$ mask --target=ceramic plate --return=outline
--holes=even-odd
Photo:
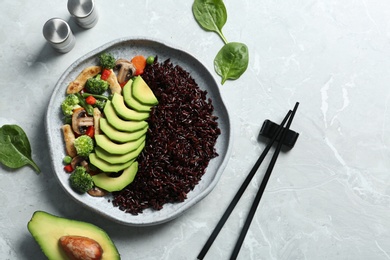
[[[62,187],[72,198],[86,207],[112,220],[126,225],[139,226],[145,226],[154,225],[174,219],[201,200],[210,193],[217,183],[227,163],[229,156],[231,134],[229,116],[220,94],[218,86],[211,74],[198,60],[188,53],[180,49],[171,47],[158,41],[150,39],[143,39],[125,38],[111,42],[96,49],[77,60],[66,70],[59,80],[51,97],[46,117],[46,128],[53,170]],[[160,62],[169,58],[172,63],[180,66],[191,74],[201,89],[207,90],[208,96],[212,99],[215,110],[215,115],[219,117],[218,121],[221,133],[217,140],[216,147],[219,156],[211,160],[209,165],[202,179],[184,202],[164,205],[163,209],[157,211],[149,209],[138,215],[132,215],[122,211],[108,202],[109,196],[98,198],[92,197],[87,194],[81,195],[71,189],[68,182],[68,174],[64,173],[62,160],[65,156],[64,144],[61,127],[63,125],[62,114],[60,106],[65,97],[66,87],[87,66],[96,65],[97,55],[103,51],[107,51],[117,57],[130,57],[141,54],[145,56],[157,55]]]

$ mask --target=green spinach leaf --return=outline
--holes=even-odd
[[[226,80],[231,79],[238,79],[246,70],[248,66],[249,60],[248,48],[245,44],[237,42],[232,42],[225,44],[217,54],[214,60],[214,66],[215,70],[222,78],[222,84],[224,84]]]
[[[19,168],[28,164],[32,166],[36,172],[40,173],[40,169],[32,159],[31,156],[31,148],[30,143],[27,136],[22,128],[16,125],[3,125],[0,129],[0,162],[4,165],[10,168]]]
[[[227,13],[226,8],[222,0],[195,0],[192,7],[193,14],[196,20],[203,29],[210,31],[216,32],[222,39],[226,43],[228,42],[222,32],[222,28],[225,24],[227,20]]]

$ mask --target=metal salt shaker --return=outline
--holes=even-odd
[[[68,23],[62,19],[58,18],[52,18],[45,23],[43,27],[43,34],[45,38],[51,45],[54,49],[61,53],[65,53],[70,51],[74,47],[75,43],[75,38]]]
[[[98,18],[97,9],[96,11],[94,0],[68,0],[68,2],[67,7],[70,14],[74,17],[77,24],[81,27],[87,29],[91,28],[97,24]]]

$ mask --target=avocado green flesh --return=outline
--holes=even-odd
[[[154,106],[154,105],[158,104],[158,101],[154,94],[150,88],[141,76],[137,76],[133,81],[132,86],[132,96],[138,101],[143,104],[148,105]]]
[[[125,163],[111,164],[105,161],[97,156],[96,153],[90,153],[89,156],[90,163],[92,164],[104,172],[118,172],[125,169],[130,166],[133,162],[133,160]]]
[[[147,126],[140,130],[132,132],[126,132],[120,131],[116,129],[109,124],[105,118],[100,118],[99,122],[101,131],[110,139],[115,142],[124,143],[136,140],[145,135],[148,129],[148,126]]]
[[[87,237],[96,241],[102,247],[103,251],[102,260],[119,260],[120,258],[119,252],[113,242],[104,230],[90,223],[58,217],[42,211],[36,211],[28,223],[28,230],[37,242],[48,259],[58,260],[61,259],[68,259],[59,244],[60,237],[70,235]]]
[[[125,105],[124,101],[123,96],[117,93],[114,93],[113,97],[111,102],[118,116],[126,120],[131,120],[140,121],[145,120],[149,117],[149,113],[147,112],[140,112],[129,108]]]
[[[115,110],[112,105],[111,101],[108,100],[104,108],[104,113],[106,118],[110,125],[120,131],[131,132],[139,131],[140,130],[147,126],[149,124],[145,121],[127,121],[122,119],[116,114]]]
[[[132,85],[133,81],[131,80],[129,80],[125,85],[123,88],[123,97],[125,102],[127,106],[137,111],[144,112],[150,112],[152,105],[148,105],[140,103],[140,102],[133,97],[132,92]]]
[[[116,154],[121,155],[131,152],[137,149],[145,139],[146,137],[145,135],[136,140],[120,144],[116,143],[111,140],[105,135],[95,135],[95,139],[97,146],[101,147],[104,150],[112,154]]]
[[[148,124],[145,120],[149,118],[150,111],[152,106],[156,105],[158,101],[149,87],[141,77],[136,77],[134,82],[130,79],[122,90],[123,96],[117,93],[114,94],[112,100],[108,100],[104,108],[104,117],[100,118],[99,122],[101,133],[95,135],[96,146],[95,151],[89,155],[90,163],[104,172],[93,177],[95,185],[109,191],[120,190],[129,184],[134,178],[138,170],[138,163],[134,163],[136,159],[145,147],[145,141],[148,128]],[[109,177],[106,172],[119,172],[124,170],[120,177],[116,178]],[[131,89],[134,84],[134,91]],[[112,186],[106,187],[112,183]]]
[[[111,177],[109,176],[105,173],[101,173],[93,176],[92,178],[96,186],[101,188],[110,192],[116,191],[120,191],[121,190],[131,183],[134,179],[138,170],[138,162],[134,161],[129,167],[125,169],[119,177]]]
[[[112,154],[99,147],[96,147],[95,150],[96,156],[105,161],[112,164],[125,163],[129,161],[134,160],[142,151],[145,146],[145,141],[143,141],[140,146],[135,149],[135,150],[128,153],[122,155]]]

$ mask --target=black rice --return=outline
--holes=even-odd
[[[120,192],[115,192],[112,203],[124,212],[136,215],[142,213],[144,209],[149,208],[160,211],[164,204],[182,202],[187,198],[187,194],[198,184],[205,172],[210,160],[218,155],[215,149],[215,144],[220,132],[211,99],[207,99],[207,91],[201,90],[190,74],[179,66],[174,66],[168,59],[160,64],[157,60],[151,65],[146,67],[143,77],[158,98],[159,104],[153,108],[149,120],[149,127],[146,146],[138,158],[139,168],[136,178],[130,185]]]

